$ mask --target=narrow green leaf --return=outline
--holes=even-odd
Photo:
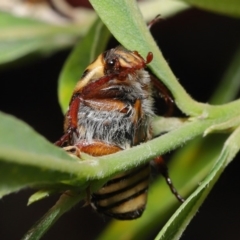
[[[205,136],[213,132],[231,132],[231,131],[239,126],[240,126],[240,116],[236,116],[236,117],[229,120],[225,122],[219,124],[215,124],[211,126],[204,131],[204,136]]]
[[[196,167],[197,171],[191,179],[199,179],[198,182],[201,182],[203,178],[208,171],[207,165],[211,166],[215,160],[219,155],[226,137],[226,134],[216,135],[217,134],[203,138],[194,140],[189,144],[183,148],[178,150],[171,159],[171,163],[169,167],[170,171],[174,173],[174,169],[182,169],[186,169],[182,175],[182,179]],[[235,98],[238,91],[240,87],[239,74],[239,69],[240,51],[237,51],[227,70],[222,79],[218,87],[217,87],[210,100],[211,103],[218,104],[222,104],[231,101]],[[191,210],[192,217],[198,210],[200,204],[196,202],[197,206],[194,206],[194,202],[191,202],[189,207],[185,206]],[[203,166],[207,169],[206,173],[200,178],[197,177],[199,172],[203,170]],[[183,232],[187,226],[183,221],[181,227]],[[197,166],[200,161],[203,165]],[[180,224],[176,218],[177,223],[176,225]],[[182,162],[186,162],[188,164],[182,164]],[[175,225],[175,220],[171,223]],[[236,120],[234,118],[229,121]],[[206,198],[206,195],[203,197]],[[179,174],[179,170],[177,171]],[[156,197],[156,193],[154,196]],[[211,146],[211,148],[208,147]],[[192,208],[193,206],[194,210]]]
[[[95,178],[99,180],[93,187],[99,188],[99,185],[104,184],[100,181],[104,178],[105,173],[109,171],[107,164],[103,162],[105,170],[99,175],[99,165],[97,160],[79,161],[76,159],[69,156],[66,152],[50,143],[40,136],[32,129],[20,120],[6,114],[0,112],[0,197],[15,191],[17,191],[25,187],[32,187],[67,190],[75,188],[80,189],[78,190],[84,189],[89,185],[89,181]]]
[[[74,160],[67,155],[64,151],[61,151],[48,142],[42,137],[37,134],[34,130],[21,121],[4,113],[0,113],[0,185],[0,197],[4,195],[20,189],[24,187],[38,183],[50,184],[62,181],[63,180],[70,179],[69,173],[65,171],[58,168],[60,162],[67,165],[70,162],[77,164]]]
[[[222,151],[215,165],[212,170],[202,182],[198,188],[186,201],[175,213],[169,220],[168,222],[156,238],[157,239],[165,240],[170,239],[179,239],[186,227],[194,216],[204,200],[220,176],[227,164],[231,162],[239,151],[240,147],[240,127],[235,130],[225,143]]]
[[[36,240],[41,239],[41,238],[47,231],[64,213],[68,211],[81,200],[82,200],[85,194],[78,194],[78,195],[71,193],[73,192],[68,191],[63,194],[62,195],[58,201],[33,227],[26,233],[22,239],[23,240]]]
[[[52,194],[57,192],[56,191],[50,190],[40,190],[30,196],[28,200],[27,206],[28,204],[28,206],[31,205],[31,204],[43,199],[48,197]]]
[[[67,112],[66,111],[75,86],[77,82],[81,77],[84,71],[89,64],[101,53],[105,50],[108,41],[110,36],[110,33],[107,28],[103,24],[100,19],[97,19],[90,29],[86,36],[77,44],[64,66],[61,72],[59,80],[59,85],[58,90],[59,100],[63,113]]]
[[[226,15],[239,18],[240,16],[240,1],[238,0],[181,0],[187,3],[196,7],[202,8],[202,9],[211,11],[216,13],[220,13]]]
[[[76,25],[70,24],[65,26],[61,26],[53,25],[26,18],[18,17],[5,13],[1,12],[0,15],[0,64],[6,63],[27,55],[31,53],[42,52],[40,53],[52,52],[58,49],[62,49],[71,46],[76,40],[76,38],[84,34],[86,30],[93,20],[91,15],[89,19],[84,20],[81,24]]]
[[[96,0],[90,0],[92,5],[115,38],[125,47],[128,49],[138,51],[143,57],[147,56],[148,52],[152,52],[154,56],[152,61],[149,66],[155,75],[163,82],[173,95],[177,105],[181,110],[183,112],[191,116],[196,116],[201,115],[205,108],[204,104],[198,103],[189,96],[180,84],[167,63],[151,35],[138,8],[138,6],[135,0],[124,0],[120,1],[116,0],[109,1],[105,0],[100,1]]]
[[[161,177],[156,181],[150,185],[147,206],[145,211],[141,218],[135,221],[112,221],[106,230],[104,230],[99,239],[99,240],[110,239],[115,235],[114,239],[118,240],[125,239],[136,239],[143,240],[147,238],[150,233],[156,231],[156,229],[161,229],[169,218],[173,215],[177,208],[180,207],[180,203],[176,199],[170,191],[163,178]],[[200,148],[195,148],[191,151],[187,145],[174,159],[169,166],[169,172],[172,180],[177,190],[185,199],[196,189],[212,167],[215,160],[221,150],[225,137],[211,136],[206,139]],[[213,147],[208,151],[204,150],[214,141],[217,147]],[[191,142],[192,147],[199,144],[200,139],[193,144]],[[122,231],[122,229],[128,229],[128,231]]]

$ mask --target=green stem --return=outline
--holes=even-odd
[[[77,195],[72,193],[69,191],[65,193],[61,195],[61,196],[54,206],[40,219],[40,221],[35,224],[25,235],[22,239],[23,240],[37,240],[41,238],[48,230],[64,213],[68,211],[81,200],[82,200],[85,194],[81,194]]]
[[[203,116],[202,118],[196,118],[192,121],[185,122],[181,127],[150,141],[142,144],[138,146],[113,154],[104,156],[98,158],[94,158],[90,161],[84,161],[80,163],[81,165],[79,168],[79,177],[87,179],[99,179],[103,178],[108,177],[119,172],[123,171],[123,169],[129,169],[137,165],[142,164],[149,161],[155,157],[161,155],[174,149],[184,144],[195,137],[203,134],[206,129],[213,125],[225,122],[233,118],[239,114],[240,104],[240,100],[234,102],[220,106],[211,106],[210,111],[206,114],[213,118],[207,118]]]

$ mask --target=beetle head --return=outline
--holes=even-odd
[[[146,60],[143,59],[140,54],[136,51],[132,51],[128,50],[121,46],[118,47],[105,52],[104,55],[105,66],[104,71],[106,75],[112,74],[118,76],[118,78],[124,78],[129,74],[131,74],[138,70],[142,69],[146,67],[146,64],[150,63],[152,61],[153,55],[150,51],[148,54]]]

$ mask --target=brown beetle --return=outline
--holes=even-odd
[[[137,51],[131,51],[119,46],[119,47],[109,50],[99,56],[95,61],[90,64],[84,72],[82,77],[75,87],[68,111],[65,118],[64,130],[65,134],[55,144],[59,146],[66,146],[65,150],[76,155],[80,156],[82,151],[93,156],[101,156],[117,152],[134,146],[152,139],[151,126],[151,120],[154,116],[153,97],[153,93],[157,93],[165,96],[165,93],[159,81],[151,76],[145,69],[147,64],[152,61],[153,55],[150,51],[145,60],[140,55]],[[150,164],[145,164],[132,170],[123,173],[116,176],[110,180],[97,192],[90,194],[90,203],[95,210],[99,212],[117,219],[126,220],[135,219],[141,216],[146,206],[150,172]],[[160,167],[161,171],[172,191],[179,201],[184,202],[173,186],[167,172],[167,169],[161,157],[159,157],[154,160]]]

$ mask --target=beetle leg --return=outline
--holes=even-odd
[[[63,148],[69,155],[75,158],[76,157],[81,159],[81,152],[83,152],[89,154],[93,156],[101,156],[117,152],[121,150],[123,150],[122,149],[114,145],[111,145],[97,140],[90,143],[84,140],[82,140],[75,145],[73,146],[68,146]],[[87,197],[86,202],[83,206],[89,205],[91,197],[91,194],[90,187],[91,186],[87,187],[86,192]]]
[[[90,143],[85,140],[82,140],[80,141],[74,145],[65,147],[63,148],[69,155],[74,157],[81,158],[81,152],[87,153],[88,154],[92,156],[101,156],[114,153],[119,151],[122,150],[120,147],[106,143],[105,143],[101,141],[95,140]]]
[[[83,99],[88,98],[88,99],[92,98],[96,98],[100,92],[100,96],[101,94],[102,96],[101,91],[104,87],[105,83],[106,84],[112,79],[116,77],[116,74],[108,74],[104,76],[99,78],[98,80],[88,83],[88,85],[84,87],[82,91],[82,96],[85,98]]]
[[[173,112],[174,108],[174,101],[170,93],[163,83],[157,79],[157,78],[152,75],[151,76],[151,80],[152,84],[159,94],[159,98],[160,97],[164,100],[168,107],[168,109],[166,113],[163,115],[167,116],[171,116]]]
[[[96,140],[95,140],[90,143],[85,140],[81,140],[83,141],[78,142],[75,146],[82,152],[89,154],[93,156],[101,156],[111,154],[119,151],[122,150],[120,147]]]
[[[55,145],[60,146],[60,147],[64,145],[65,142],[70,143],[71,138],[74,133],[78,136],[77,137],[79,136],[78,129],[77,131],[78,112],[81,100],[79,94],[74,94],[71,100],[69,107],[69,109],[66,115],[65,129],[65,133],[59,140],[55,142]]]
[[[82,99],[80,98],[80,94],[74,94],[72,98],[70,103],[68,112],[67,113],[67,118],[68,122],[66,124],[66,129],[69,135],[74,133],[78,136],[79,134],[77,130],[78,124],[78,114],[80,103]]]
[[[68,141],[69,137],[69,133],[65,133],[59,140],[54,143],[55,145],[60,147],[63,146],[64,143]]]
[[[180,195],[175,188],[168,173],[168,169],[162,157],[160,156],[158,157],[157,157],[153,160],[158,169],[165,179],[170,189],[175,196],[178,200],[179,202],[183,203],[185,201]]]

